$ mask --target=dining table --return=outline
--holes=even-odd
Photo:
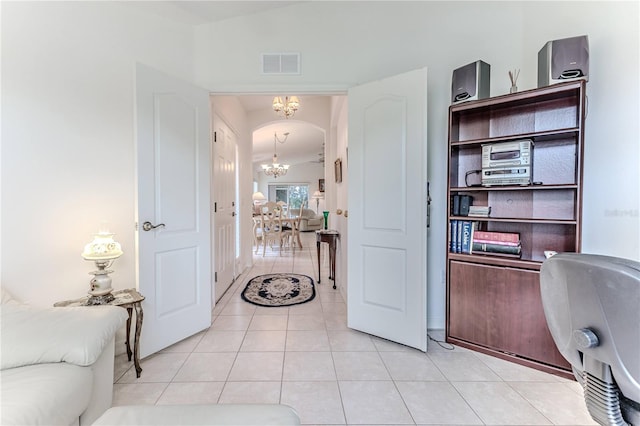
[[[298,214],[283,214],[279,219],[281,229],[286,230],[291,230],[293,239],[299,248],[303,248],[302,243],[300,237],[300,218]],[[253,227],[254,243],[256,247],[256,251],[257,253],[259,236],[258,232],[261,227],[262,221],[261,215],[256,215],[254,214],[252,218],[253,220]]]

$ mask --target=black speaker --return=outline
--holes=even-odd
[[[452,78],[452,95],[451,102],[455,104],[466,101],[488,98],[490,95],[490,65],[479,60],[454,70]]]
[[[588,36],[580,36],[550,41],[545,44],[538,54],[538,87],[546,86],[559,83],[570,80],[583,79],[588,81],[589,65],[589,49]]]

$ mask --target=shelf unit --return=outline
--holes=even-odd
[[[491,206],[490,217],[454,216],[450,205],[447,212],[448,221],[471,221],[484,230],[519,234],[522,247],[520,258],[475,254],[451,253],[447,242],[447,314],[446,337],[449,342],[563,376],[570,377],[570,366],[558,352],[547,327],[542,307],[539,286],[539,272],[546,250],[561,252],[579,252],[581,245],[583,159],[586,83],[583,79],[492,98],[452,105],[449,110],[448,200],[455,195],[473,196],[473,205]],[[533,143],[532,185],[480,186],[481,155],[482,145],[530,138]]]

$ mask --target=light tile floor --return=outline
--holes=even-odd
[[[327,276],[327,261],[323,267],[323,282],[317,286],[317,296],[312,302],[288,308],[263,308],[244,302],[240,295],[247,281],[257,275],[273,272],[289,272],[305,274],[317,280],[315,233],[303,233],[303,250],[278,252],[277,248],[254,257],[254,266],[239,277],[213,310],[213,323],[211,327],[141,361],[143,373],[137,380],[134,369],[124,354],[116,357],[114,405],[140,404],[265,403],[284,403],[296,408],[303,424],[326,425],[407,424],[432,425],[594,425],[584,406],[581,388],[577,383],[492,357],[460,348],[448,350],[431,341],[426,353],[346,328],[347,309],[339,291],[333,290]],[[430,330],[430,335],[440,341],[444,338],[443,330]]]

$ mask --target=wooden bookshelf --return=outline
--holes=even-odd
[[[485,254],[452,253],[447,243],[447,316],[446,341],[570,378],[570,366],[559,354],[548,330],[540,298],[539,271],[546,250],[561,252],[579,252],[581,245],[583,159],[586,83],[583,79],[569,82],[492,98],[452,105],[449,110],[448,171],[448,198],[457,195],[471,195],[474,205],[491,206],[490,217],[455,216],[450,205],[447,212],[448,225],[452,220],[477,222],[484,230],[519,234],[522,248],[520,258],[510,258]],[[533,142],[532,185],[480,186],[480,173],[468,174],[482,169],[482,145],[513,141],[530,138]]]

